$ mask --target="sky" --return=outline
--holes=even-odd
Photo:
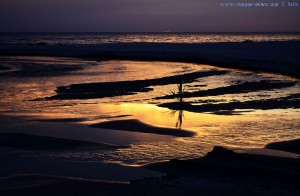
[[[239,7],[221,7],[220,2],[280,2],[288,0],[179,0],[0,0],[0,32],[162,32],[166,31],[179,32],[300,32],[300,6],[296,7],[287,7],[289,6],[275,8],[271,7],[253,7],[249,8]],[[294,0],[300,4],[300,0]]]

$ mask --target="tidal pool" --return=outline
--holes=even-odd
[[[105,61],[88,60],[72,58],[44,57],[1,57],[1,65],[11,69],[0,74],[0,92],[1,132],[21,132],[60,137],[97,141],[105,143],[130,145],[132,147],[113,151],[97,151],[85,153],[45,153],[44,156],[60,156],[68,158],[87,159],[125,164],[136,165],[175,158],[192,158],[202,156],[213,147],[217,145],[240,149],[259,148],[270,142],[300,138],[300,106],[292,103],[299,103],[300,84],[298,79],[279,75],[219,68],[213,66],[187,63],[134,61],[117,60]],[[177,91],[177,83],[150,86],[151,90],[144,92],[133,92],[129,95],[88,99],[44,99],[56,94],[57,87],[75,84],[148,80],[202,71],[207,72],[213,70],[222,70],[227,72],[223,74],[197,78],[187,83],[183,83],[184,92],[191,93],[199,91],[208,92],[214,89],[220,89],[212,94],[185,97],[184,102],[192,105],[188,107],[209,104],[232,104],[232,110],[205,111],[191,112],[184,109],[169,109],[160,105],[177,101],[173,98],[161,98]],[[157,126],[177,129],[186,129],[197,133],[192,137],[178,137],[155,134],[130,132],[119,130],[89,128],[88,125],[109,121],[135,119],[144,123]],[[239,88],[229,91],[227,87],[233,87],[246,82],[251,83],[265,81],[279,84],[269,88],[256,87],[260,90]],[[268,108],[251,108],[251,104],[264,101],[262,105],[270,105],[269,100],[280,99],[282,105],[273,104]],[[248,108],[234,107],[234,103],[242,103],[251,103]],[[290,101],[285,105],[286,99]]]

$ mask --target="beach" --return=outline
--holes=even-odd
[[[300,128],[299,124],[300,102],[300,82],[299,41],[282,41],[195,43],[143,43],[53,44],[0,43],[1,112],[0,151],[0,193],[6,195],[51,195],[55,194],[72,195],[167,195],[242,195],[246,191],[248,195],[299,195],[299,148]]]

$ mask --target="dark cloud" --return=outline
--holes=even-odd
[[[175,31],[198,31],[202,32],[221,31],[300,31],[300,27],[297,22],[300,17],[300,7],[296,8],[220,8],[219,3],[223,0],[0,0],[0,23],[1,27],[0,31],[53,31],[74,31],[78,32],[83,31],[111,32],[115,31],[128,32],[138,31],[138,32],[170,30]]]

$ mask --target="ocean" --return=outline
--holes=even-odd
[[[153,43],[206,43],[229,42],[242,42],[246,40],[250,40],[255,42],[274,41],[300,41],[300,33],[0,33],[0,43],[27,44],[35,44],[40,42],[44,42],[50,45],[61,44],[92,44],[115,43],[134,43],[138,42]]]

